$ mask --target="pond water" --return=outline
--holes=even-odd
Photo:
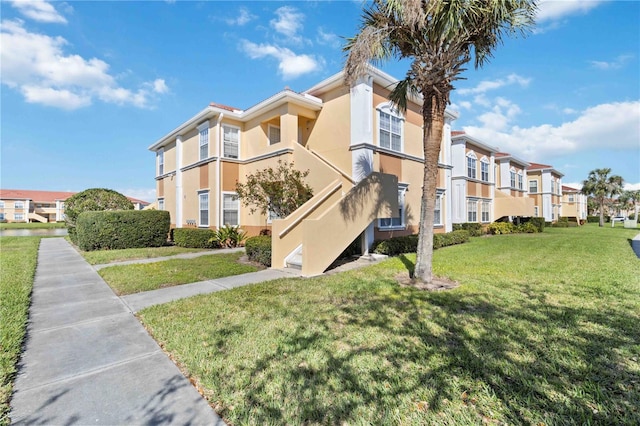
[[[67,228],[55,228],[53,229],[0,229],[0,236],[40,236],[45,237],[60,236],[64,236],[68,235]]]

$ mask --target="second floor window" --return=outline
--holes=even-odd
[[[199,159],[203,160],[209,157],[209,135],[208,122],[203,125],[207,127],[199,127],[199,146],[200,150]]]
[[[476,179],[477,174],[476,173],[476,166],[477,160],[475,156],[471,154],[467,156],[467,177],[474,179]]]
[[[512,169],[510,172],[510,186],[511,188],[515,188],[516,186],[516,174],[515,170]]]
[[[573,194],[569,194],[568,197],[568,201],[571,202],[575,202],[574,196]]]
[[[281,134],[280,127],[272,125],[269,125],[268,128],[269,143],[272,145],[280,142],[281,140]]]
[[[164,151],[162,148],[157,152],[158,172],[158,176],[162,176],[164,173]]]
[[[239,129],[235,127],[223,126],[223,156],[227,158],[232,158],[236,159],[239,158]]]
[[[518,187],[521,191],[523,188],[523,177],[522,172],[518,172],[517,181],[518,179]]]
[[[16,201],[14,204],[14,208],[17,209],[23,209],[24,207],[24,202],[20,201]]]
[[[481,180],[485,182],[489,182],[489,163],[486,159],[482,159],[484,160],[481,160]]]
[[[159,198],[158,201],[158,210],[163,210],[165,209],[164,204],[164,200],[163,198]]]
[[[402,152],[402,122],[403,122],[402,118],[394,114],[392,110],[387,106],[380,110],[379,111],[379,146],[393,151]]]
[[[537,193],[538,191],[538,184],[537,180],[530,180],[529,183],[529,193]]]

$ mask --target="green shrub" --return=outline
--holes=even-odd
[[[559,217],[557,222],[551,226],[561,228],[565,228],[569,227],[569,222],[568,217]]]
[[[587,219],[587,223],[599,223],[600,218],[598,217],[600,216],[588,216]]]
[[[187,248],[213,248],[218,246],[214,242],[216,239],[216,232],[210,229],[192,228],[175,228],[172,232],[172,237],[173,241],[177,246]]]
[[[76,220],[76,238],[78,247],[83,251],[118,249],[153,247],[159,247],[166,244],[170,226],[170,216],[168,211],[146,210],[141,211],[129,210],[116,210],[114,211],[89,211],[81,213]]]
[[[516,231],[520,233],[535,233],[539,232],[539,230],[537,226],[531,222],[529,221],[530,222],[523,223],[519,225],[516,227]]]
[[[484,228],[483,228],[482,224],[475,222],[468,222],[466,223],[461,223],[453,224],[453,231],[460,230],[464,230],[468,231],[471,236],[476,237],[481,236],[485,234]]]
[[[545,227],[545,221],[543,217],[533,217],[532,219],[531,217],[527,223],[531,223],[532,224],[537,228],[537,232],[543,232]]]
[[[504,234],[509,234],[514,233],[515,227],[512,223],[506,222],[493,222],[488,227],[488,232],[493,235]]]
[[[221,247],[228,248],[232,248],[240,246],[247,238],[247,233],[243,231],[237,226],[233,226],[225,225],[224,227],[214,232],[214,236],[210,242]]]
[[[635,214],[633,213],[631,213],[628,217],[629,220],[634,220],[635,218]]]
[[[376,253],[393,256],[405,253],[414,253],[417,251],[418,235],[409,235],[407,236],[396,237],[381,241],[374,241],[372,250]],[[469,231],[460,229],[452,232],[441,234],[434,234],[433,239],[433,245],[434,249],[462,243],[469,241],[470,235]]]
[[[125,196],[111,189],[97,188],[92,188],[73,195],[65,201],[65,219],[70,239],[77,244],[76,235],[76,222],[80,214],[84,212],[91,211],[120,210],[133,210],[134,206]]]
[[[260,236],[255,236],[247,239],[245,243],[245,250],[247,255],[250,260],[257,262],[265,266],[270,267],[271,265],[271,253],[272,241],[271,236],[262,235]]]

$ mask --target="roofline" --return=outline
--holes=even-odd
[[[545,167],[529,169],[527,170],[534,171],[541,171],[541,172],[545,171],[549,171],[553,172],[563,178],[564,174],[555,169],[551,166],[545,166]]]
[[[303,92],[311,94],[326,92],[345,84],[344,79],[344,70],[342,70],[337,73],[320,82]],[[373,78],[373,82],[378,84],[386,88],[391,88],[397,84],[399,80],[383,71],[367,63],[367,73]],[[459,114],[455,111],[445,109],[445,118],[453,120],[459,118]],[[421,105],[422,103],[422,97],[410,96],[410,100],[415,103]]]
[[[459,140],[464,139],[468,140],[474,144],[488,150],[494,154],[498,152],[500,150],[496,147],[495,147],[488,145],[481,141],[465,133],[457,135],[451,137],[452,143],[455,141]]]
[[[506,156],[495,157],[496,161],[505,159],[509,160],[513,160],[515,162],[524,166],[528,169],[529,165],[531,164],[519,158],[512,155],[513,154],[509,154]]]
[[[288,102],[292,102],[306,107],[315,111],[319,111],[322,107],[323,103],[320,99],[309,94],[301,94],[288,90],[284,90],[277,93],[244,111],[240,110],[236,110],[232,111],[210,105],[171,131],[148,147],[148,150],[154,151],[171,142],[179,135],[189,129],[196,126],[204,120],[208,120],[221,114],[239,121],[245,122],[253,118],[261,113],[268,108],[273,108]]]

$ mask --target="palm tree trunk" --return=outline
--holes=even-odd
[[[600,210],[599,219],[599,227],[604,227],[604,198],[600,198],[599,201]]]
[[[433,278],[432,269],[433,245],[433,230],[438,171],[438,163],[444,125],[444,115],[446,103],[439,94],[423,94],[423,105],[422,110],[424,126],[423,135],[423,145],[425,162],[424,168],[417,253],[414,278],[424,283],[431,283]]]

